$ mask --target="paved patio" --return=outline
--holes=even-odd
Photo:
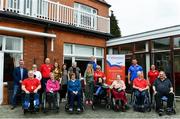
[[[60,112],[58,113],[51,113],[45,114],[41,112],[40,112],[37,114],[33,114],[27,113],[29,114],[24,115],[21,107],[20,106],[16,108],[13,110],[11,110],[9,105],[6,105],[0,106],[0,118],[167,118],[180,118],[180,102],[177,102],[176,104],[177,114],[175,115],[170,115],[172,116],[165,115],[161,117],[159,117],[159,115],[152,110],[151,112],[142,113],[136,112],[134,112],[132,108],[130,109],[126,112],[115,112],[112,110],[107,110],[104,108],[97,108],[96,111],[92,111],[90,107],[86,107],[86,111],[81,114],[69,114],[64,111],[64,104],[66,103],[61,103],[60,108]]]

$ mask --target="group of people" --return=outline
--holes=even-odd
[[[39,106],[40,102],[39,100],[40,98],[39,93],[46,92],[49,98],[55,99],[58,93],[60,93],[61,101],[65,100],[68,94],[69,102],[69,111],[73,111],[74,107],[74,101],[77,96],[77,111],[81,111],[81,101],[82,93],[85,92],[85,104],[92,105],[94,96],[100,94],[104,86],[109,87],[113,96],[117,99],[120,99],[122,102],[122,110],[125,111],[125,106],[127,103],[126,91],[125,93],[126,87],[125,82],[121,79],[121,75],[117,75],[115,79],[110,86],[106,84],[106,77],[100,66],[95,63],[95,57],[91,57],[91,61],[87,65],[87,67],[84,73],[84,91],[81,80],[82,76],[81,75],[81,71],[76,62],[72,63],[72,65],[68,70],[66,64],[63,64],[61,68],[57,62],[52,65],[49,58],[45,58],[45,63],[40,66],[40,70],[39,72],[36,64],[32,64],[32,69],[28,71],[24,66],[24,61],[22,60],[19,61],[19,66],[15,68],[13,72],[14,84],[14,88],[12,98],[12,109],[16,108],[16,97],[20,90],[21,90],[25,93],[25,97],[23,105],[24,108],[28,108],[30,100],[30,94],[34,93],[35,108]],[[151,65],[151,69],[148,73],[148,80],[144,79],[143,68],[137,64],[137,60],[133,58],[131,65],[128,70],[128,84],[131,85],[132,91],[137,98],[137,105],[142,105],[146,94],[149,89],[151,96],[151,103],[153,95],[154,95],[156,103],[156,110],[160,113],[164,112],[161,103],[161,99],[164,95],[168,98],[167,105],[169,113],[172,110],[174,97],[173,89],[171,81],[167,78],[164,71],[157,71],[155,65]]]
[[[135,59],[132,60],[132,65],[129,67],[128,72],[128,82],[132,87],[132,93],[134,93],[137,98],[136,104],[140,106],[142,106],[144,102],[145,98],[145,97],[149,91],[150,92],[151,102],[152,104],[153,96],[155,99],[156,107],[155,107],[160,116],[164,111],[162,104],[162,97],[165,96],[167,97],[167,114],[172,114],[174,109],[173,108],[174,96],[173,87],[171,82],[170,79],[167,78],[165,73],[164,71],[160,71],[159,73],[158,69],[157,71],[155,65],[151,65],[151,68],[149,72],[148,73],[148,78],[147,80],[144,78],[143,69],[140,65],[137,64],[137,60]]]

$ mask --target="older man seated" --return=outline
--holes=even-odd
[[[137,107],[137,111],[142,111],[144,107],[144,103],[145,97],[146,96],[148,92],[147,93],[147,89],[149,89],[148,83],[147,80],[144,79],[144,76],[142,72],[140,71],[137,72],[138,77],[134,79],[133,83],[134,93],[136,97],[136,101],[135,104]]]
[[[25,93],[25,96],[23,104],[23,109],[28,109],[30,105],[30,97],[32,93],[34,100],[34,102],[33,100],[34,104],[34,108],[35,110],[39,108],[39,96],[38,91],[41,87],[40,81],[38,79],[34,78],[34,75],[32,70],[28,71],[28,78],[22,81],[22,89]]]
[[[164,110],[162,109],[162,105],[161,100],[162,102],[162,97],[165,96],[167,97],[167,114],[171,114],[173,111],[173,106],[174,96],[172,84],[170,80],[170,79],[167,78],[165,73],[164,71],[160,71],[159,76],[160,77],[156,79],[153,85],[154,95],[155,95],[156,107],[156,111],[158,111],[160,116],[161,116]]]

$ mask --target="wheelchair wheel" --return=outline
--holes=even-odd
[[[23,113],[24,115],[29,111],[27,109],[23,109]]]
[[[111,109],[111,105],[110,104],[106,104],[106,109],[109,110]]]
[[[43,113],[46,113],[47,112],[46,107],[46,93],[43,93],[42,96],[42,107]]]
[[[92,106],[92,110],[95,110],[95,106],[93,104]]]
[[[57,106],[59,109],[60,105],[60,95],[61,94],[57,93]]]
[[[67,103],[65,106],[65,111],[68,112],[69,108],[69,104]]]

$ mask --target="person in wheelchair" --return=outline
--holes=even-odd
[[[60,86],[59,81],[55,79],[54,75],[55,74],[51,72],[50,74],[50,78],[47,82],[46,87],[47,100],[49,105],[49,109],[51,109],[52,107],[51,108],[51,104],[53,101],[53,109],[58,109],[59,108],[57,102],[58,104],[57,99],[57,95],[60,88]]]
[[[134,79],[133,84],[135,99],[136,99],[135,102],[135,110],[139,111],[143,110],[141,111],[144,111],[145,103],[144,105],[145,101],[145,98],[148,93],[149,86],[148,85],[148,81],[144,79],[143,73],[140,71],[137,72],[138,77]]]
[[[159,115],[162,115],[163,111],[164,111],[162,107],[163,106],[161,102],[162,102],[162,97],[165,96],[167,97],[167,114],[169,114],[173,113],[173,108],[174,96],[173,87],[171,81],[167,78],[165,73],[164,71],[160,71],[159,76],[155,81],[153,85],[154,94],[155,98],[156,106],[156,111],[158,111]]]
[[[30,106],[31,102],[30,104],[30,99],[33,98],[33,101],[32,102],[34,103],[33,108],[34,106],[34,111],[37,111],[39,108],[39,96],[38,91],[41,87],[41,84],[39,80],[35,78],[34,77],[33,71],[31,70],[29,71],[28,72],[28,78],[22,81],[22,92],[23,90],[25,92],[24,96],[25,95],[23,103],[23,108],[24,110],[28,110]],[[31,97],[32,96],[34,97]]]
[[[70,80],[68,82],[68,87],[67,85],[68,90],[68,94],[69,102],[70,103],[69,106],[69,112],[73,112],[74,106],[75,98],[77,98],[77,112],[81,112],[81,107],[82,109],[81,104],[82,92],[81,88],[81,84],[80,80],[75,78],[75,76],[76,78],[75,73],[72,73],[70,76]]]
[[[119,104],[118,104],[120,100],[121,102],[122,109],[123,113],[125,110],[125,106],[127,103],[126,92],[125,91],[126,87],[124,82],[125,81],[121,80],[121,75],[117,75],[116,78],[112,83],[110,87],[112,89],[111,93],[112,91],[112,96],[115,100],[115,106],[117,109],[118,111],[119,109]]]
[[[107,90],[109,87],[108,86],[102,78],[98,78],[96,82],[95,83],[95,96],[104,97],[106,96]]]

